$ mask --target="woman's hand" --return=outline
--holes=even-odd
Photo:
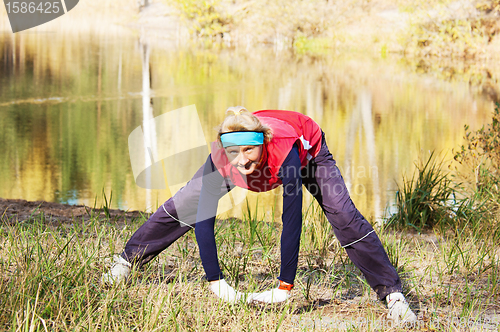
[[[224,279],[214,281],[210,281],[210,285],[209,286],[212,292],[214,292],[219,298],[224,300],[225,301],[230,303],[234,303],[240,300],[243,294],[234,290]]]
[[[276,303],[283,302],[290,298],[290,292],[293,287],[293,285],[280,280],[280,286],[277,288],[260,293],[249,293],[246,299],[248,303],[255,301],[267,303]]]
[[[247,297],[247,302],[249,303],[253,301],[255,301],[272,304],[286,301],[290,296],[290,292],[286,290],[276,288],[271,290],[270,290],[260,293],[249,293]]]

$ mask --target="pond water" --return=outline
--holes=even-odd
[[[133,34],[77,34],[27,33],[0,35],[0,147],[0,197],[53,201],[72,204],[103,205],[103,191],[114,208],[152,210],[170,196],[170,190],[151,190],[138,187],[135,182],[128,151],[128,136],[148,117],[155,117],[188,105],[195,105],[205,138],[211,141],[215,139],[215,128],[222,120],[227,106],[243,105],[251,111],[261,109],[282,109],[299,111],[315,119],[325,132],[330,149],[342,171],[356,206],[371,220],[380,217],[393,198],[396,185],[403,173],[412,173],[415,160],[434,151],[451,160],[451,150],[462,142],[464,123],[476,128],[487,122],[494,107],[493,103],[466,83],[443,81],[430,75],[418,74],[400,58],[375,59],[359,56],[353,58],[336,54],[313,57],[295,55],[270,48],[200,50],[167,43],[146,42]],[[259,208],[268,213],[279,200],[279,192],[249,196],[251,202],[259,202]]]

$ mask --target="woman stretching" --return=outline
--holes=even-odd
[[[327,147],[324,134],[318,124],[308,117],[297,112],[273,110],[263,110],[251,113],[242,107],[231,107],[226,112],[227,116],[219,128],[217,142],[212,143],[212,150],[205,163],[188,183],[158,209],[134,234],[127,243],[122,254],[115,257],[115,263],[109,272],[103,276],[103,281],[109,283],[121,282],[127,278],[133,265],[140,266],[148,262],[189,230],[194,227],[203,267],[211,290],[219,297],[228,302],[235,302],[241,299],[271,303],[286,301],[294,284],[297,269],[302,222],[302,185],[308,190],[320,204],[340,243],[352,261],[361,271],[381,300],[386,299],[389,311],[388,317],[397,321],[412,322],[417,320],[401,292],[402,288],[400,278],[391,263],[375,231],[353,204],[339,170]],[[236,185],[257,192],[267,191],[283,184],[283,203],[281,245],[281,265],[278,288],[261,293],[252,293],[245,296],[227,284],[219,266],[214,231],[215,218],[219,199]]]

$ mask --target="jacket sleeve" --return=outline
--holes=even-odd
[[[207,280],[218,280],[223,278],[218,261],[217,250],[214,231],[215,218],[219,200],[221,196],[221,186],[224,179],[214,165],[210,155],[205,164],[203,175],[201,192],[200,194],[196,219],[195,232],[203,267],[205,271]]]
[[[298,148],[294,146],[281,166],[279,176],[283,184],[283,211],[282,216],[283,228],[281,236],[281,266],[280,275],[278,279],[288,283],[293,284],[295,278],[298,261],[299,250],[302,222],[302,180],[300,172],[301,168],[301,164],[299,156]]]

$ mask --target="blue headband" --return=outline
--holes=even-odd
[[[224,148],[229,146],[242,145],[262,145],[264,141],[264,134],[261,132],[244,131],[246,132],[232,132],[221,134],[220,138]]]

